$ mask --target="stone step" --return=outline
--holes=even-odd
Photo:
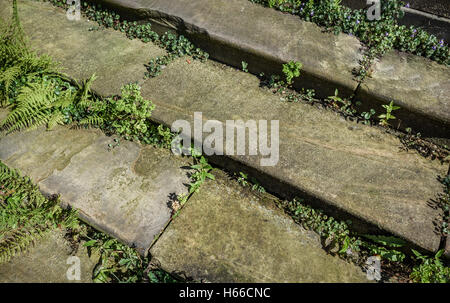
[[[279,209],[274,204],[270,197],[259,197],[249,190],[232,181],[222,171],[216,171],[216,180],[205,183],[199,192],[194,194],[183,209],[180,215],[176,217],[151,249],[152,261],[166,271],[200,281],[217,282],[270,282],[274,283],[295,282],[370,282],[359,267],[327,254],[321,247],[319,236],[313,232],[307,231],[296,224]]]
[[[450,139],[450,67],[442,65],[422,57],[392,51],[388,56],[374,63],[372,75],[359,87],[351,71],[357,68],[364,48],[356,38],[343,34],[325,33],[322,28],[310,22],[301,21],[298,17],[254,4],[247,0],[193,0],[134,0],[96,0],[96,2],[141,20],[147,20],[162,27],[160,31],[175,30],[186,35],[215,59],[240,69],[243,61],[247,61],[249,71],[256,74],[263,72],[268,75],[280,72],[282,63],[292,60],[302,62],[303,66],[301,77],[294,82],[295,87],[315,88],[319,97],[329,97],[337,88],[343,96],[357,92],[357,99],[363,103],[365,108],[374,108],[377,112],[384,111],[381,106],[393,100],[403,108],[395,113],[402,122],[399,127],[403,129],[410,127],[426,136]]]
[[[355,227],[365,231],[387,231],[429,251],[437,251],[441,238],[435,230],[442,217],[440,210],[432,207],[432,201],[442,189],[436,177],[446,173],[446,168],[437,162],[424,159],[413,151],[407,152],[400,150],[401,144],[398,139],[378,128],[361,125],[346,121],[333,112],[316,108],[306,104],[281,102],[279,97],[260,87],[258,79],[251,75],[211,61],[204,63],[181,58],[166,67],[160,76],[141,82],[144,96],[152,100],[157,106],[152,118],[169,126],[179,118],[192,122],[195,111],[203,112],[203,120],[218,120],[220,124],[228,120],[280,120],[280,139],[279,162],[274,166],[261,166],[261,156],[228,156],[210,158],[217,164],[232,170],[244,170],[249,172],[267,189],[284,197],[302,195],[309,198],[309,202],[335,215],[353,218]],[[62,62],[62,66],[76,66],[84,55],[88,59],[97,47],[93,39],[89,45],[72,42],[69,48],[66,41],[46,38],[52,32],[65,32],[71,22],[66,19],[63,11],[46,4],[25,1],[21,1],[20,13],[27,33],[32,37],[39,36],[39,40],[33,39],[34,46],[47,52]],[[127,70],[127,65],[111,66],[103,60],[98,67],[100,77],[94,88],[106,96],[120,90],[120,84],[128,81],[117,70]],[[102,49],[108,50],[108,45],[133,45],[138,48],[146,46],[153,49],[153,45],[129,40],[119,32],[111,32],[107,39],[102,37]],[[98,38],[96,32],[86,30],[83,19],[70,27],[71,39],[85,41],[91,34]],[[139,68],[150,60],[135,60],[132,65]],[[141,78],[143,74],[134,73],[130,81]],[[48,16],[50,10],[52,18],[44,19],[39,16]],[[69,69],[68,74],[73,77],[78,76]],[[43,25],[38,28],[34,24],[39,22]]]
[[[69,242],[64,237],[64,232],[56,229],[45,234],[43,238],[38,240],[34,247],[30,248],[27,252],[16,256],[6,263],[0,264],[0,283],[78,283],[92,283],[92,273],[99,257],[89,256],[87,248],[80,246],[76,253],[73,252]],[[69,278],[75,278],[70,275],[75,273],[69,269],[76,262],[73,257],[78,257],[80,268],[80,280],[69,280],[67,274],[69,272]]]
[[[186,194],[189,181],[187,163],[183,158],[174,156],[170,151],[151,147],[141,147],[139,144],[127,141],[120,141],[118,146],[109,149],[108,144],[116,145],[112,137],[107,137],[97,130],[83,130],[58,127],[49,132],[42,128],[34,131],[14,133],[0,138],[0,159],[9,166],[20,170],[37,184],[43,193],[48,195],[59,194],[63,205],[77,209],[81,218],[96,228],[113,236],[132,247],[136,248],[141,255],[146,255],[147,251],[154,239],[164,228],[171,216],[170,202],[177,194]]]

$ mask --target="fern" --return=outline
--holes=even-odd
[[[39,75],[52,74],[57,73],[57,64],[50,59],[47,55],[39,56],[31,49],[21,26],[17,10],[17,4],[15,0],[13,2],[13,15],[9,23],[0,19],[0,106],[6,106],[10,104],[14,90],[14,86],[22,86],[26,80],[30,80]]]
[[[58,199],[48,199],[43,196],[36,185],[27,177],[22,177],[18,171],[9,168],[0,161],[0,264],[8,261],[17,254],[25,251],[30,247],[41,237],[50,230],[58,225],[65,227],[74,227],[78,223],[75,212],[70,210],[63,210],[58,204]]]

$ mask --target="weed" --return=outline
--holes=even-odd
[[[200,187],[206,180],[207,179],[215,180],[215,179],[214,175],[209,172],[214,168],[207,162],[207,160],[202,156],[194,156],[193,154],[194,158],[195,164],[190,167],[196,171],[191,175],[192,182],[189,189],[189,194],[191,194],[198,191]]]
[[[334,96],[329,96],[328,99],[331,100],[332,105],[340,110],[340,111],[349,115],[354,115],[356,112],[351,101],[347,99],[339,97],[338,95],[338,91],[336,88]]]
[[[283,65],[283,70],[282,68],[283,73],[285,76],[286,82],[288,85],[292,85],[293,81],[293,79],[299,77],[300,75],[300,71],[302,67],[302,63],[298,62],[291,61]]]
[[[397,106],[394,106],[394,102],[392,101],[387,105],[385,104],[381,106],[386,109],[386,113],[384,114],[379,115],[378,118],[380,118],[380,120],[379,124],[383,126],[390,126],[389,121],[397,118],[391,113],[395,110],[397,110],[401,108]]]
[[[363,123],[366,125],[370,125],[372,117],[376,114],[376,111],[373,109],[371,109],[367,112],[363,112],[359,115],[363,118]]]
[[[362,242],[362,245],[368,249],[371,255],[378,255],[387,260],[394,262],[402,262],[406,257],[404,253],[397,250],[394,248],[399,248],[405,246],[406,242],[400,239],[394,237],[374,235],[365,235],[362,237],[366,238],[377,244],[373,244],[368,242]]]
[[[250,186],[252,190],[262,193],[264,193],[266,192],[265,188],[258,183],[256,179],[252,178],[248,179],[248,174],[242,173],[244,172],[239,172],[239,176],[235,175],[236,179],[237,179],[238,183],[244,187]]]
[[[288,0],[250,0],[251,2],[261,4],[285,12],[297,15],[302,19],[324,27],[336,34],[343,32],[357,37],[368,46],[368,50],[365,61],[361,63],[361,77],[363,78],[368,72],[371,60],[377,56],[381,56],[393,48],[403,52],[407,52],[428,58],[442,64],[450,65],[449,47],[442,40],[420,28],[409,26],[399,25],[397,21],[405,15],[401,9],[404,3],[397,0],[381,1],[381,19],[371,21],[366,18],[367,10],[363,9],[353,10],[340,4],[340,1]]]
[[[248,63],[244,61],[242,61],[242,69],[244,72],[248,72]]]
[[[24,177],[16,170],[9,168],[0,161],[0,264],[9,261],[11,257],[25,251],[47,232],[55,228],[74,228],[78,223],[75,212],[71,210],[65,210],[60,207],[58,203],[58,198],[48,199],[41,194],[38,187],[31,182],[30,178]]]
[[[422,263],[414,267],[410,277],[416,282],[423,283],[450,283],[450,268],[445,266],[440,259],[445,250],[441,250],[436,253],[434,257],[430,257],[422,255],[418,251],[412,250],[416,258],[416,260]]]

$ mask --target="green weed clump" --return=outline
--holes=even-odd
[[[108,236],[91,228],[87,228],[84,234],[82,234],[82,238],[86,240],[83,245],[87,247],[89,254],[99,255],[99,260],[93,272],[92,278],[94,282],[101,283],[178,283],[178,279],[161,270],[157,269],[151,268],[150,263],[150,259],[141,257],[134,249],[121,243],[115,239]]]
[[[446,267],[440,259],[445,250],[438,251],[434,257],[425,256],[414,250],[412,250],[417,260],[420,264],[414,267],[412,272],[411,277],[414,282],[421,283],[450,283],[450,267]]]
[[[11,258],[19,253],[26,251],[41,237],[50,230],[57,228],[74,228],[78,223],[75,212],[71,210],[64,210],[59,206],[57,198],[48,199],[42,195],[37,186],[33,184],[29,177],[24,177],[16,170],[9,168],[0,161],[0,263],[8,262]]]

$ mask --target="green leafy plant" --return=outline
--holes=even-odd
[[[285,210],[294,220],[296,222],[305,228],[317,232],[321,238],[325,240],[326,248],[330,250],[335,249],[338,254],[346,256],[349,249],[353,252],[358,252],[362,243],[359,238],[351,235],[349,227],[350,222],[339,221],[325,214],[321,210],[315,209],[305,204],[302,199],[296,198],[290,201],[281,201],[281,205]]]
[[[444,252],[444,250],[441,250],[436,253],[434,257],[430,257],[422,255],[417,250],[412,250],[416,258],[420,263],[420,264],[414,267],[411,275],[411,279],[416,282],[425,283],[450,283],[450,268],[444,265],[440,258]]]
[[[0,122],[0,128],[10,132],[25,129],[34,129],[44,124],[49,130],[58,124],[64,124],[67,120],[67,109],[72,105],[82,99],[82,97],[77,89],[66,82],[54,77],[50,78],[44,76],[40,78],[35,78],[27,84],[21,87],[11,106],[12,110],[4,120]]]
[[[442,64],[450,65],[450,55],[448,45],[442,40],[420,28],[413,26],[398,25],[398,20],[405,16],[401,8],[405,5],[404,2],[396,0],[381,1],[381,10],[382,12],[380,20],[367,20],[367,9],[352,9],[340,4],[338,0],[328,1],[300,0],[250,0],[251,2],[274,8],[283,12],[297,15],[304,20],[324,27],[335,34],[346,33],[356,37],[369,48],[361,65],[360,77],[363,79],[369,71],[370,63],[376,56],[381,56],[391,49],[394,48],[400,51],[407,52],[428,58]]]
[[[141,257],[134,249],[121,243],[115,239],[93,229],[89,228],[87,233],[81,238],[87,240],[83,245],[88,248],[90,254],[99,255],[99,260],[93,271],[93,281],[99,283],[137,283],[141,282],[160,283],[174,283],[179,281],[162,270],[156,269],[149,270],[149,259]]]
[[[186,37],[172,33],[165,33],[161,36],[153,31],[150,23],[139,23],[135,21],[131,22],[125,19],[113,11],[104,8],[99,4],[92,4],[84,1],[82,7],[82,12],[88,19],[96,21],[99,25],[108,28],[112,28],[120,31],[126,34],[129,39],[138,39],[145,43],[152,42],[166,50],[168,54],[151,60],[147,66],[146,77],[156,77],[161,73],[162,69],[175,59],[184,56],[189,56],[197,60],[204,61],[208,59],[209,55],[189,41]],[[58,5],[66,7],[63,3]]]
[[[57,64],[52,61],[49,57],[45,55],[39,56],[31,49],[22,29],[18,15],[17,8],[17,1],[13,0],[13,15],[9,23],[0,19],[0,106],[6,106],[10,104],[10,99],[15,97],[15,92],[27,82],[32,82],[34,78],[38,78],[43,75],[54,74],[57,70]]]
[[[387,105],[385,104],[381,106],[386,109],[386,113],[384,114],[379,115],[378,117],[380,120],[380,125],[384,126],[388,126],[390,120],[396,119],[396,117],[391,113],[395,110],[397,110],[401,108],[398,106],[394,106],[394,102],[392,101]]]
[[[359,115],[363,118],[363,123],[367,125],[369,125],[372,118],[376,113],[377,112],[373,109],[371,109],[367,112],[363,112]]]
[[[370,254],[374,255],[378,255],[387,260],[394,262],[401,262],[405,259],[406,255],[402,252],[393,248],[399,248],[404,246],[407,243],[401,239],[390,236],[374,235],[363,235],[364,238],[368,239],[372,242],[376,243],[376,245],[368,242],[363,242],[363,246],[364,246],[369,250]]]
[[[248,72],[248,63],[244,61],[242,61],[242,69],[244,72]]]
[[[338,108],[341,112],[351,115],[353,115],[356,111],[353,107],[351,100],[339,97],[338,93],[338,89],[335,90],[335,95],[333,96],[329,96],[328,99],[331,100],[332,103],[334,107]]]
[[[9,168],[0,161],[0,264],[8,261],[14,256],[27,250],[38,239],[54,228],[74,228],[78,223],[75,211],[62,209],[59,205],[57,198],[48,199],[42,195],[37,186],[33,184],[30,178],[24,177],[16,170]]]
[[[302,67],[302,63],[298,62],[291,61],[283,65],[283,70],[282,68],[283,73],[285,76],[287,84],[290,85],[292,84],[294,78],[296,78],[300,76],[300,72]]]
[[[190,167],[196,171],[191,175],[192,182],[189,189],[189,193],[191,194],[198,191],[203,183],[208,179],[215,180],[215,179],[214,175],[209,172],[214,168],[207,162],[207,160],[202,156],[197,156],[193,153],[195,164]]]
[[[248,174],[242,173],[244,172],[239,172],[239,174],[237,177],[236,175],[238,183],[244,187],[249,186],[251,186],[251,189],[258,192],[262,193],[266,192],[265,188],[258,183],[256,179],[252,178],[249,179]]]
[[[148,130],[148,121],[155,106],[150,100],[146,100],[141,96],[139,84],[129,84],[122,87],[121,97],[114,97],[104,100],[96,102],[89,102],[87,109],[89,112],[89,116],[81,120],[79,124],[86,125],[96,125],[108,131],[122,136],[126,139],[139,141]]]

